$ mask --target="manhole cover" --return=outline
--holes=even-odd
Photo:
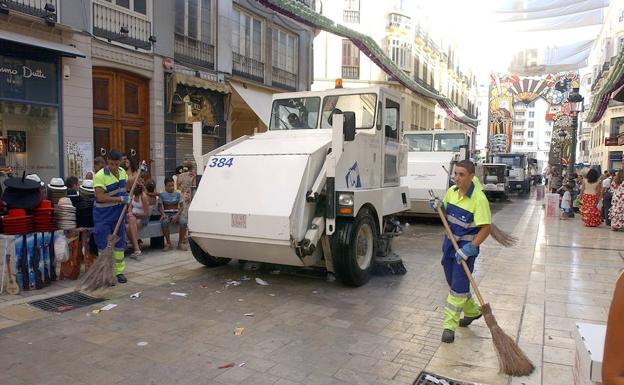
[[[29,304],[44,311],[57,312],[63,312],[90,305],[104,301],[104,298],[97,298],[86,295],[80,292],[73,292],[45,299],[29,302]]]
[[[423,371],[420,374],[413,384],[414,385],[482,385],[477,383],[467,382],[462,382],[454,380],[435,374]]]

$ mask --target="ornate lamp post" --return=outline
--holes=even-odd
[[[573,88],[568,97],[568,101],[571,105],[572,116],[573,120],[571,130],[571,152],[570,161],[568,165],[568,183],[571,189],[573,189],[575,185],[574,176],[574,172],[576,160],[577,131],[578,129],[578,118],[579,114],[583,109],[583,104],[584,98],[579,92],[579,88]]]

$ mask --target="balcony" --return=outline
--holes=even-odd
[[[344,66],[343,64],[342,69],[342,78],[345,79],[359,79],[359,66]]]
[[[432,86],[428,83],[424,81],[419,77],[415,77],[414,80],[417,83],[429,91],[434,93],[438,94],[438,91]]]
[[[179,62],[193,66],[197,66],[213,70],[214,68],[214,51],[215,47],[209,44],[182,34],[175,33],[174,47],[175,59]]]
[[[295,74],[279,68],[273,67],[272,70],[272,85],[289,91],[296,91],[297,87],[297,75]]]
[[[358,10],[344,10],[343,13],[343,22],[348,23],[360,23],[360,11]]]
[[[264,63],[249,57],[244,56],[237,53],[233,52],[233,64],[232,73],[235,75],[253,80],[259,82],[264,83]]]
[[[102,4],[93,2],[93,34],[98,37],[108,40],[109,42],[114,41],[142,49],[151,50],[152,41],[155,41],[152,35],[151,22],[145,15],[141,15],[112,5]]]
[[[9,11],[13,11],[37,17],[43,18],[47,21],[53,22],[57,22],[57,15],[58,7],[57,0],[6,0]]]
[[[388,29],[397,29],[405,31],[411,30],[412,26],[412,22],[410,17],[401,14],[395,13],[390,13],[388,20]]]

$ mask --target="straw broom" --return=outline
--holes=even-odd
[[[481,307],[481,311],[484,317],[486,323],[491,333],[500,368],[505,374],[513,376],[528,376],[534,371],[535,367],[513,339],[504,332],[497,323],[489,303],[486,303],[482,296],[477,284],[468,267],[465,261],[461,260],[461,264],[469,280]],[[457,252],[460,249],[455,238],[450,229],[448,223],[440,205],[438,205],[437,211],[444,226],[448,237]],[[439,201],[431,189],[430,194]]]
[[[123,209],[119,216],[112,234],[109,236],[106,248],[100,252],[96,260],[89,269],[85,273],[81,282],[78,286],[83,288],[87,291],[93,291],[115,285],[117,283],[117,279],[114,273],[114,268],[113,249],[119,238],[117,235],[118,231],[124,220],[128,205],[124,205]],[[132,198],[139,176],[134,181],[129,194]],[[146,166],[145,161],[142,161],[140,168],[142,171]]]

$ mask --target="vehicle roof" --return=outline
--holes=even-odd
[[[452,130],[436,129],[434,130],[414,131],[406,131],[405,130],[404,135],[415,134],[430,134],[455,133],[467,134],[467,130]]]
[[[273,94],[273,100],[280,99],[307,97],[322,97],[332,95],[346,95],[370,93],[378,94],[382,91],[393,96],[400,101],[401,99],[401,93],[386,87],[378,86],[372,86],[374,87],[354,88],[334,88],[316,91],[308,91],[290,92]]]

